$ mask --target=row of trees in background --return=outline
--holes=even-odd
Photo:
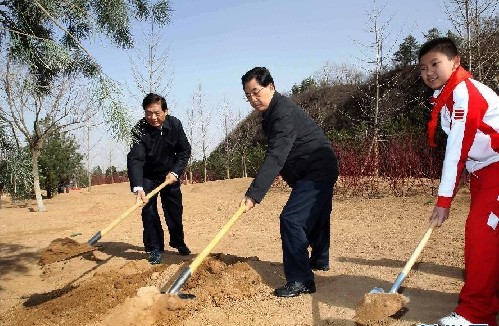
[[[47,138],[38,158],[38,167],[40,188],[46,190],[46,198],[52,198],[56,193],[65,192],[72,188],[89,187],[89,175],[92,184],[96,185],[106,183],[123,182],[128,180],[126,171],[117,171],[116,167],[110,166],[104,172],[99,165],[91,171],[87,171],[84,166],[83,156],[80,152],[80,146],[72,134],[57,127]],[[14,201],[22,199],[31,198],[33,194],[33,183],[32,166],[29,145],[25,145],[18,148],[14,145],[15,141],[4,125],[0,125],[1,136],[0,141],[0,177],[2,190],[9,193]]]

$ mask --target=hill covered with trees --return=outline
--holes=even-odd
[[[332,143],[339,158],[341,179],[336,191],[351,194],[362,194],[370,196],[379,194],[378,176],[387,181],[392,192],[399,195],[405,195],[416,185],[421,186],[421,180],[429,180],[422,185],[433,192],[433,179],[439,177],[445,144],[445,135],[440,130],[437,135],[438,146],[434,149],[428,147],[426,126],[430,116],[431,108],[428,101],[432,91],[424,85],[420,77],[417,55],[420,45],[412,35],[408,35],[400,45],[387,65],[381,64],[367,76],[353,67],[343,65],[325,66],[323,70],[293,86],[288,95],[321,126]],[[207,180],[212,180],[236,177],[255,176],[265,154],[265,140],[260,123],[260,113],[252,112],[220,143],[207,159]],[[436,29],[429,30],[425,35],[423,42],[441,36],[452,37],[459,46],[464,67],[471,70],[475,78],[499,92],[499,17],[482,18],[482,29],[470,40],[450,31],[444,34]],[[202,165],[199,161],[192,164],[194,179],[201,180],[203,175]]]

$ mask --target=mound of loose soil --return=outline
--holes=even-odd
[[[166,325],[177,325],[194,311],[210,305],[223,306],[226,301],[235,301],[253,296],[261,287],[261,279],[257,272],[244,262],[229,264],[209,256],[200,266],[194,276],[186,282],[184,288],[195,295],[195,300],[181,300],[177,295],[161,294],[157,285],[167,282],[171,276],[172,269],[181,267],[177,265],[162,265],[153,267],[145,261],[129,262],[117,269],[100,273],[95,273],[93,277],[79,283],[48,293],[32,297],[21,307],[8,311],[3,317],[10,325],[36,325],[42,320],[44,324],[54,325],[62,323],[72,325],[86,325],[96,323],[107,325],[154,325],[160,323]]]
[[[406,297],[397,293],[367,293],[355,309],[356,310],[355,321],[362,325],[373,325],[384,324],[394,320],[389,317],[394,315],[402,309],[410,300]]]
[[[44,250],[39,261],[39,265],[45,265],[49,264],[74,257],[84,253],[87,253],[97,249],[97,248],[91,246],[86,243],[81,244],[74,240],[67,237],[65,238],[60,238],[53,240],[50,244],[47,249]]]
[[[0,325],[219,325],[329,325],[356,326],[355,308],[373,287],[389,288],[409,257],[428,226],[427,221],[433,207],[434,197],[427,195],[370,199],[360,198],[334,198],[331,231],[330,271],[315,273],[316,293],[289,299],[273,297],[272,291],[285,283],[278,217],[289,195],[289,188],[272,188],[260,205],[240,218],[183,286],[181,292],[195,295],[195,300],[181,300],[177,297],[161,293],[211,240],[234,213],[251,179],[236,179],[183,186],[185,239],[193,254],[185,258],[169,247],[163,255],[163,264],[152,266],[147,261],[148,256],[143,250],[140,212],[133,213],[98,242],[98,248],[91,256],[79,255],[73,258],[40,266],[38,263],[53,240],[71,238],[80,245],[136,203],[127,183],[95,186],[90,193],[85,189],[62,194],[45,201],[46,213],[32,212],[37,204],[30,202],[13,204],[4,197],[0,214]],[[374,325],[413,325],[418,322],[432,324],[455,307],[463,278],[463,231],[469,203],[469,194],[463,189],[456,195],[449,220],[435,230],[423,252],[402,286],[401,293],[410,300],[401,312]],[[168,234],[163,220],[167,245]]]

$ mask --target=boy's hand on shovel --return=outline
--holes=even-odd
[[[436,219],[437,221],[437,226],[441,226],[444,221],[448,219],[450,210],[450,208],[435,206],[431,216],[429,220],[431,222]]]

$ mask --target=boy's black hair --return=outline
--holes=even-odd
[[[423,44],[419,51],[418,58],[419,62],[423,56],[431,51],[435,51],[446,55],[449,59],[453,58],[459,54],[457,47],[455,43],[451,38],[445,37],[439,37],[441,38],[436,38],[429,41]]]
[[[241,79],[243,88],[244,88],[245,84],[252,80],[254,77],[256,81],[257,81],[260,86],[266,87],[270,84],[274,85],[275,88],[275,86],[274,81],[268,69],[264,67],[255,67],[244,74]]]
[[[146,95],[147,96],[143,99],[142,106],[145,111],[149,105],[155,103],[161,103],[161,107],[163,111],[166,111],[168,109],[166,100],[165,99],[165,98],[157,94],[151,93],[150,93]]]

